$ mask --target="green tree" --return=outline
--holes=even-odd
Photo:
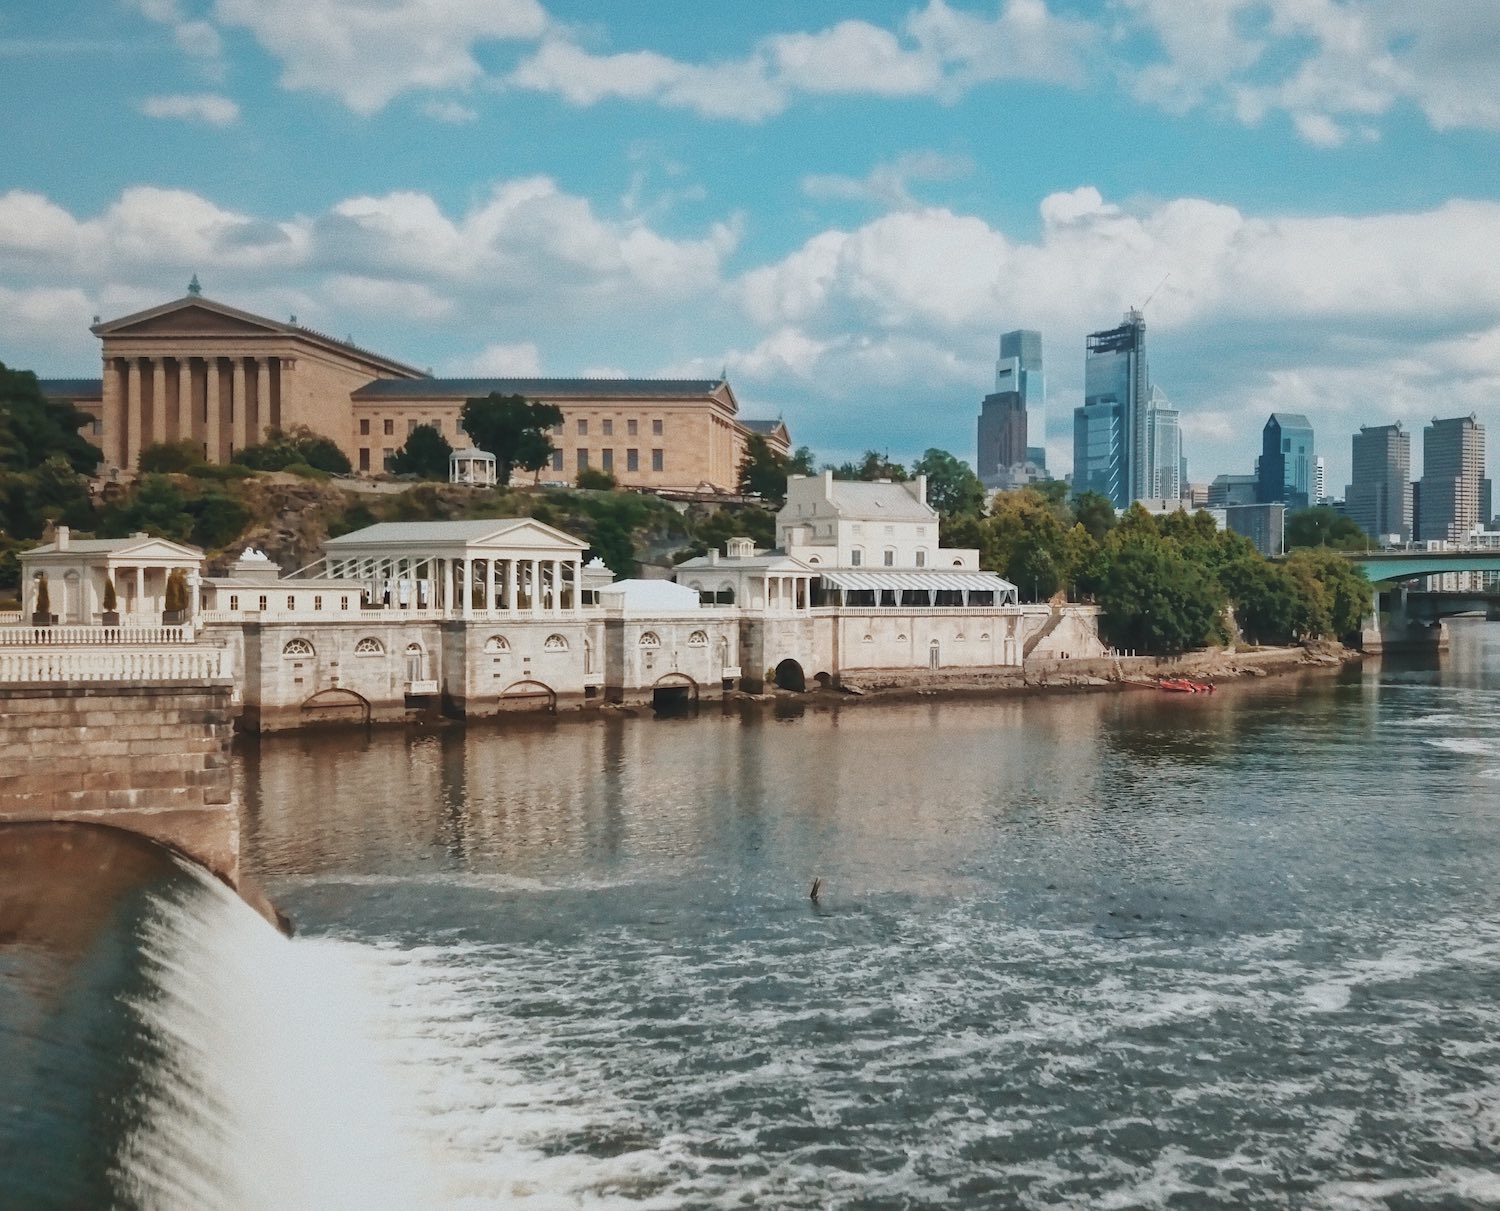
[[[450,469],[449,460],[453,447],[433,425],[418,425],[408,436],[406,443],[392,456],[388,468],[391,473],[399,475],[414,475],[424,480],[447,481]]]
[[[980,516],[984,511],[985,488],[969,465],[948,452],[937,448],[929,448],[912,466],[912,476],[923,475],[927,476],[927,501],[943,517],[966,515]]]
[[[756,496],[778,504],[786,499],[790,459],[773,449],[763,435],[751,432],[746,442],[744,455],[738,470],[738,484],[741,494]]]
[[[1329,633],[1338,638],[1345,638],[1358,633],[1372,608],[1374,588],[1363,572],[1346,558],[1329,549],[1308,549],[1295,551],[1286,562],[1293,569],[1304,569],[1321,584],[1326,601]]]
[[[186,610],[189,604],[187,585],[185,572],[180,568],[175,568],[168,576],[165,588],[163,607],[165,611],[178,612]]]
[[[306,426],[295,426],[287,430],[269,429],[261,443],[245,447],[234,454],[232,461],[256,470],[277,471],[299,464],[333,474],[349,474],[352,468],[348,458],[332,439],[317,433]]]
[[[1234,607],[1236,621],[1246,639],[1255,644],[1289,644],[1327,633],[1328,613],[1321,587],[1315,579],[1301,575],[1252,553],[1237,559],[1222,569],[1219,579]]]
[[[143,532],[181,542],[189,541],[194,521],[188,510],[188,497],[166,475],[148,474],[138,480],[129,496],[112,504],[105,509],[101,523],[101,531],[108,537],[122,537],[137,532]]]
[[[87,479],[76,470],[64,455],[56,454],[32,470],[21,472],[0,472],[0,527],[14,538],[33,539],[39,537],[48,523],[62,523],[78,529],[91,529],[94,523],[94,511]]]
[[[1096,542],[1103,542],[1116,523],[1116,513],[1112,502],[1098,491],[1086,490],[1073,498],[1072,509],[1075,518]]]
[[[548,432],[563,421],[562,411],[554,405],[527,401],[521,395],[507,395],[494,392],[487,396],[467,399],[461,413],[461,425],[477,448],[488,451],[496,457],[498,483],[509,486],[513,468],[518,467],[538,473],[550,458],[553,449]]]
[[[1327,547],[1337,550],[1366,550],[1369,546],[1369,538],[1356,522],[1327,506],[1317,506],[1292,512],[1287,516],[1285,526],[1285,541],[1288,549],[1299,548]]]
[[[62,456],[75,471],[88,475],[95,471],[102,457],[101,452],[81,435],[80,429],[93,420],[90,416],[65,402],[50,400],[43,396],[35,375],[31,371],[13,370],[0,363],[0,470],[23,471],[38,467],[52,457]]]
[[[1022,489],[1042,499],[1060,518],[1068,514],[1067,498],[1069,486],[1062,480],[1043,480],[1029,483]]]
[[[810,447],[804,445],[797,448],[790,457],[787,467],[788,474],[810,476],[816,473],[816,456]]]
[[[141,450],[138,461],[138,469],[143,473],[185,473],[203,464],[202,448],[199,444],[189,440],[167,443],[154,443]]]
[[[629,528],[614,516],[606,516],[598,519],[593,526],[590,541],[589,558],[597,556],[621,578],[627,578],[635,575],[636,565],[635,548]]]
[[[1101,631],[1114,647],[1157,655],[1176,654],[1211,643],[1222,634],[1223,589],[1215,579],[1188,561],[1173,543],[1139,537],[1121,544],[1112,555],[1097,596],[1102,610]]]
[[[615,476],[609,472],[596,468],[585,468],[576,475],[576,484],[581,489],[601,491],[612,491],[618,487],[618,482]]]
[[[888,479],[894,482],[904,482],[908,477],[905,468],[899,463],[890,461],[888,457],[874,450],[867,450],[859,460],[844,463],[832,468],[835,479],[873,481],[880,479]]]
[[[1062,573],[1058,565],[1059,550],[1042,542],[1034,534],[1023,537],[1014,550],[1006,578],[1016,585],[1023,600],[1046,601],[1062,586]]]
[[[187,510],[191,520],[190,538],[193,543],[207,550],[222,548],[238,540],[252,517],[250,509],[239,499],[219,491],[210,491],[188,501]]]

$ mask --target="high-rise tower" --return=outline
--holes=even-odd
[[[1410,435],[1398,422],[1390,425],[1362,427],[1352,440],[1353,478],[1346,491],[1345,512],[1373,538],[1380,540],[1392,538],[1402,542],[1410,541],[1412,530],[1412,495],[1410,479]]]
[[[1419,540],[1459,540],[1465,538],[1478,523],[1489,523],[1482,510],[1483,483],[1485,476],[1485,430],[1472,413],[1468,416],[1434,421],[1424,430],[1423,450],[1424,460],[1421,493],[1422,510]]]
[[[1085,403],[1074,411],[1074,490],[1093,490],[1107,497],[1120,509],[1132,501],[1152,494],[1148,408],[1149,378],[1144,344],[1145,324],[1142,312],[1131,308],[1120,327],[1086,336]]]
[[[1263,449],[1258,465],[1257,499],[1261,503],[1285,502],[1291,508],[1304,508],[1315,501],[1315,461],[1313,428],[1305,415],[1277,412],[1271,414],[1263,429]]]
[[[1015,330],[1001,335],[996,370],[996,394],[1017,390],[1026,416],[1028,444],[1023,456],[1013,461],[1028,461],[1045,468],[1046,422],[1046,394],[1041,333],[1034,330]]]

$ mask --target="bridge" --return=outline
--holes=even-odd
[[[1346,553],[1350,562],[1361,569],[1370,581],[1378,586],[1452,572],[1500,572],[1500,550],[1492,548],[1471,548],[1441,551],[1409,550],[1387,550]]]
[[[1409,590],[1406,583],[1422,578],[1460,572],[1500,572],[1500,551],[1492,547],[1443,550],[1387,550],[1344,553],[1350,562],[1364,573],[1377,590],[1374,616],[1367,620],[1362,632],[1362,646],[1368,651],[1404,649],[1442,649],[1448,640],[1442,619],[1462,614],[1483,613],[1490,618],[1500,618],[1500,595],[1471,592],[1430,592]]]

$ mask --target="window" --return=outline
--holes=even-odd
[[[565,637],[559,634],[553,634],[548,636],[544,643],[544,651],[555,652],[568,650],[569,646]]]
[[[851,559],[850,560],[851,566],[857,567],[862,565],[863,557],[862,548],[855,547],[850,551]]]
[[[635,419],[627,419],[627,436],[637,436],[638,432],[638,421]]]
[[[601,453],[601,467],[604,472],[612,472],[614,467],[613,452],[612,448],[606,448]]]
[[[660,640],[656,633],[648,631],[640,635],[639,644],[640,647],[654,649],[660,647]]]
[[[887,567],[895,567],[895,551],[891,548],[886,548],[883,553],[883,565]]]
[[[491,636],[486,640],[484,648],[485,652],[491,654],[500,654],[510,651],[510,645],[504,636],[496,634]]]
[[[383,469],[389,470],[389,465],[395,454],[395,448],[387,447],[382,449],[382,463]]]
[[[612,419],[604,419],[602,422],[602,434],[606,436],[613,436],[613,423]]]
[[[924,548],[919,548],[915,554],[915,563],[917,567],[926,567],[927,553]]]
[[[926,526],[916,526],[916,535],[919,537],[926,537]]]
[[[443,433],[444,423],[442,418],[432,418],[428,423],[439,433]]]
[[[662,419],[653,419],[652,424],[652,434],[656,436],[662,435],[664,431],[664,423]]]
[[[370,422],[369,418],[361,418],[359,422],[359,432],[361,436],[368,436],[370,433]]]
[[[555,449],[552,454],[552,469],[555,471],[562,471],[564,466],[563,462],[564,458],[563,450]]]
[[[239,611],[239,599],[237,595],[231,595],[229,598],[229,611]]]
[[[383,434],[389,436],[394,434],[394,420],[390,418],[383,419]]]
[[[289,640],[283,647],[283,657],[310,657],[314,655],[314,650],[310,642],[302,638],[296,638]]]
[[[576,469],[580,472],[589,468],[589,451],[585,448],[579,448],[576,452]]]
[[[313,607],[315,611],[321,611],[323,607],[323,597],[320,595],[314,595],[313,602]]]
[[[660,472],[664,470],[664,451],[661,449],[652,449],[652,470],[656,472]]]
[[[635,472],[639,471],[639,449],[631,448],[626,450],[626,468],[627,472]]]
[[[706,648],[708,643],[706,632],[699,630],[691,633],[687,641],[687,647]]]
[[[268,609],[268,597],[262,594],[258,599],[258,608],[262,613]]]
[[[887,537],[894,536],[895,532],[895,527],[892,525],[886,525],[884,528],[884,532]]]
[[[370,451],[368,447],[362,447],[359,451],[359,470],[367,473],[370,469]]]
[[[554,435],[562,435],[564,431],[564,425],[561,421],[552,426],[550,432]]]
[[[376,657],[384,654],[383,644],[375,637],[365,637],[358,642],[354,650],[356,656],[367,657]]]
[[[340,596],[340,609],[346,611],[350,608],[350,598],[346,595]]]
[[[580,418],[577,422],[577,426],[576,430],[578,435],[582,436],[588,434],[588,420]]]
[[[286,608],[290,611],[295,610],[296,604],[296,600],[294,595],[289,594],[286,599]]]
[[[419,423],[417,419],[413,418],[407,418],[406,427],[407,436],[410,437],[415,431]]]

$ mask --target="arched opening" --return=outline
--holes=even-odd
[[[821,671],[814,675],[814,681],[820,690],[827,690],[831,685],[832,680],[831,674],[825,671]]]
[[[695,681],[681,673],[668,673],[658,680],[652,688],[652,706],[658,715],[666,715],[687,713],[697,705],[699,689]]]
[[[799,693],[806,692],[806,678],[801,665],[795,660],[789,658],[783,660],[775,667],[774,674],[775,685],[779,688]]]
[[[508,686],[501,693],[499,707],[501,711],[556,713],[556,691],[542,682],[525,678]]]
[[[312,695],[303,702],[300,709],[307,722],[326,723],[348,723],[369,724],[371,717],[371,709],[369,701],[361,695],[346,688],[328,688]]]
[[[929,669],[935,670],[941,667],[941,653],[940,642],[936,639],[932,639],[929,645]]]

